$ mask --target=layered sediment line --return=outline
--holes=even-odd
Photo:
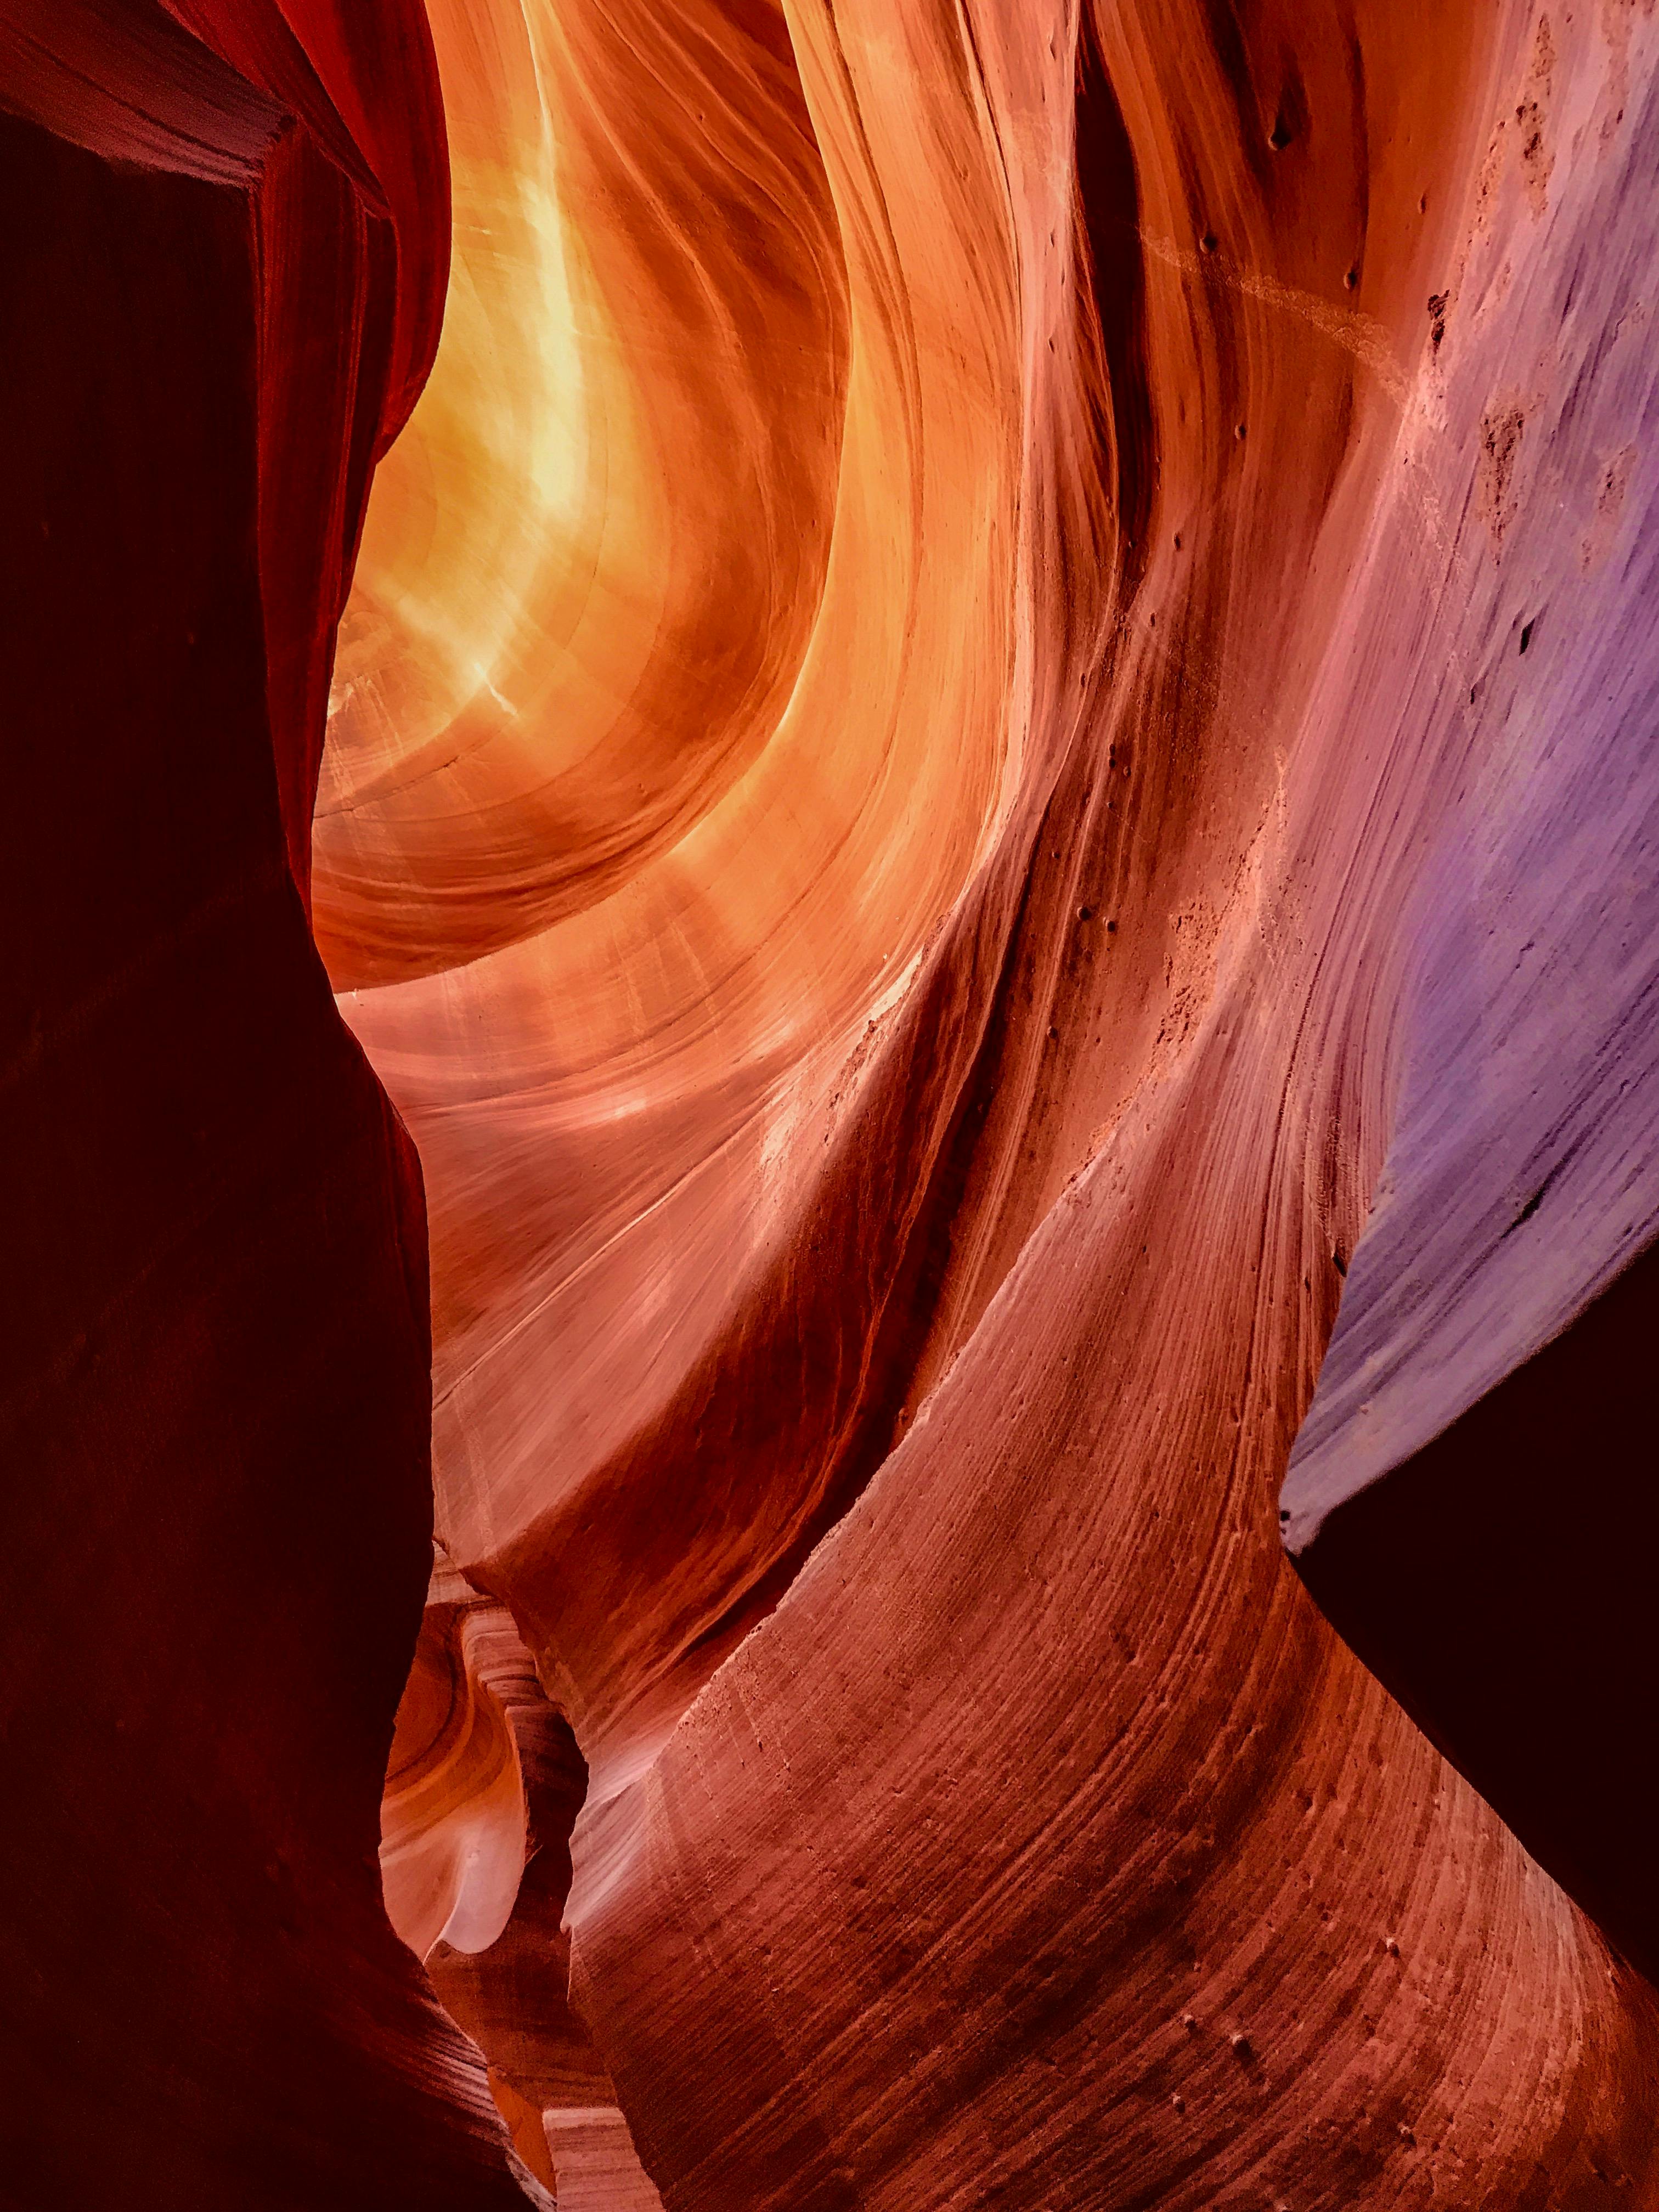
[[[0,0],[0,150],[16,193],[11,562],[14,1211],[21,1242],[8,1382],[24,1577],[5,1634],[24,1802],[9,1827],[20,2122],[8,2171],[33,2205],[86,2202],[118,2169],[131,2199],[766,2212],[1659,2204],[1659,2010],[1643,1871],[1642,1502],[1618,1448],[1651,1293],[1655,910],[1652,231],[1659,22],[1644,0],[1581,7],[951,0],[380,0],[346,14],[313,0]],[[1591,1450],[1596,1504],[1559,1534],[1560,1467]]]
[[[344,1002],[422,1142],[434,1197],[438,1523],[453,1559],[514,1617],[591,1771],[568,1907],[576,1989],[647,2166],[672,2205],[1010,2203],[1415,2202],[1436,2186],[1593,2201],[1600,2172],[1650,2190],[1640,2111],[1655,2054],[1647,1990],[1329,1632],[1283,1558],[1328,1503],[1411,1449],[1410,1418],[1443,1421],[1534,1348],[1645,1235],[1632,1068],[1645,976],[1637,880],[1589,849],[1644,850],[1641,489],[1643,199],[1651,30],[1641,15],[1241,17],[788,6],[766,38],[799,80],[775,112],[835,235],[808,376],[836,471],[814,512],[830,532],[786,708],[735,783],[708,775],[700,822],[570,913],[499,900],[519,941]],[[735,389],[721,349],[686,358],[659,297],[597,280],[635,417],[702,375],[714,420]],[[696,10],[659,10],[641,43],[629,134],[678,113],[648,44],[705,33]],[[614,34],[510,9],[585,87],[615,60]],[[738,281],[766,299],[776,179]],[[422,894],[386,888],[382,926],[421,937]],[[686,192],[682,251],[707,252],[712,203]],[[706,106],[704,154],[736,161],[732,111]],[[579,242],[590,156],[579,136],[567,206]],[[438,31],[454,112],[475,93]]]

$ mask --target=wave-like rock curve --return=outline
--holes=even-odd
[[[90,2008],[149,2202],[270,2156],[265,2203],[327,2173],[349,2199],[458,2203],[539,2190],[567,2207],[882,2209],[1659,2204],[1651,1919],[1629,1832],[1644,1802],[1635,1595],[1531,1662],[1529,1694],[1601,1695],[1594,1790],[1554,1748],[1539,1767],[1473,1626],[1516,1635],[1490,1592],[1443,1625],[1484,1557],[1592,1621],[1596,1543],[1480,1532],[1528,1474],[1504,1392],[1600,1390],[1655,1227],[1651,306],[1659,28],[1650,7],[994,0],[384,0],[347,18],[313,0],[79,0],[52,21],[8,0],[0,73],[21,185],[58,225],[34,270],[24,445],[67,455],[90,414],[104,462],[70,470],[81,537],[32,570],[40,715],[89,599],[120,611],[106,659],[73,664],[88,727],[125,715],[130,775],[226,718],[153,639],[211,640],[247,742],[157,775],[164,801],[41,761],[17,818],[76,857],[17,894],[43,948],[106,931],[101,1006],[191,1030],[168,1064],[217,1212],[179,1186],[179,1252],[272,1255],[207,1297],[161,1274],[142,1319],[174,1336],[107,1373],[130,1433],[177,1441],[120,1450],[103,1518],[72,1503],[107,1459],[62,1362],[18,1368],[65,1473],[40,1484],[30,1759],[49,1782],[21,1834],[56,2003]],[[42,1250],[70,1249],[64,1340],[93,1344],[161,1170],[112,1144],[104,1091],[40,1040],[89,1031],[33,981],[17,1158],[46,1162]],[[167,1895],[188,1848],[217,1907],[160,1978],[173,2070],[120,2063],[125,1983],[91,1995],[88,1880],[131,1828],[131,1881]],[[271,2027],[228,2041],[234,1966],[271,1960],[315,2112],[263,2131],[224,2084],[284,2069]],[[152,1718],[143,1770],[100,1754],[37,1661],[69,1621],[79,1680],[125,1682]],[[150,1565],[143,1668],[117,1665],[133,1613],[91,1604],[104,1546],[157,1495],[184,1540]],[[424,1303],[412,1157],[324,994],[317,955],[421,1155],[430,1231],[434,1555],[414,1660],[423,1551]],[[258,882],[278,908],[257,1035],[296,1100],[234,1037],[237,919]],[[73,1101],[108,1176],[100,1238],[71,1237],[46,1138]],[[230,1902],[294,1791],[304,1905]],[[228,1623],[263,1605],[283,1628],[252,1692],[222,1661]],[[100,1940],[129,1977],[165,1946],[142,1919]],[[252,1528],[297,1465],[289,1542],[249,1544]],[[129,301],[171,259],[194,307]],[[131,387],[87,362],[144,330]],[[214,793],[234,757],[246,781],[239,843]],[[371,1154],[398,1207],[356,1221]],[[123,467],[160,424],[180,458]]]

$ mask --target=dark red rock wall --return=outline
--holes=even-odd
[[[478,2061],[385,1920],[376,1866],[380,1780],[428,1570],[428,1358],[424,1211],[414,1149],[333,1006],[290,864],[304,846],[322,704],[291,672],[321,665],[345,570],[351,415],[379,421],[386,371],[338,307],[329,270],[356,251],[342,184],[290,119],[152,11],[106,9],[78,26],[119,79],[108,103],[49,83],[41,123],[0,117],[4,402],[0,408],[5,694],[3,1152],[9,1268],[0,1401],[8,1523],[1,1657],[6,1774],[0,2201],[21,2208],[504,2204],[520,2202]],[[131,120],[158,83],[176,106],[140,146]],[[274,515],[260,489],[274,464],[290,474]],[[288,253],[306,280],[288,299],[272,263]],[[97,151],[112,106],[127,134]]]

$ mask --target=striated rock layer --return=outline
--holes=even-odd
[[[600,2211],[1656,2205],[1659,2002],[1639,1840],[1650,1796],[1637,1627],[1640,1537],[1607,1418],[1598,1510],[1558,1546],[1548,1502],[1584,1431],[1559,1410],[1632,1363],[1659,1207],[1654,1139],[1653,386],[1659,24],[1650,4],[1260,0],[169,0],[0,1],[0,89],[20,195],[53,226],[19,240],[18,656],[15,902],[28,945],[14,1064],[29,1308],[10,1332],[23,1488],[18,1851],[21,2202],[74,2203],[115,2168],[140,2202],[493,2203],[520,2188]],[[434,1553],[428,1575],[420,1188],[403,1133],[329,1006],[315,952],[422,1154],[430,1226]],[[88,607],[110,611],[106,654],[76,650]],[[70,2079],[115,2133],[67,2124]]]
[[[567,1907],[576,1995],[647,2168],[672,2206],[1535,2202],[1651,2197],[1655,2013],[1647,1988],[1321,1622],[1281,1552],[1533,1350],[1652,1232],[1638,1077],[1649,1048],[1644,438],[1653,24],[1643,11],[836,8],[434,10],[456,158],[465,321],[451,321],[349,622],[318,846],[319,923],[346,1010],[418,1135],[433,1201],[437,1523],[447,1561],[512,1617],[590,1770]],[[457,429],[482,388],[481,418],[566,426],[564,501],[503,486]],[[717,665],[722,707],[654,764]],[[1278,1504],[1346,1279],[1339,1347]],[[529,242],[492,220],[506,201],[557,208]],[[639,623],[684,671],[665,711]],[[1497,1765],[1425,1715],[1506,1809]]]

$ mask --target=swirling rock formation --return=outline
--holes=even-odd
[[[15,2033],[27,2203],[77,2203],[115,2157],[139,2202],[489,2203],[539,2190],[568,2208],[1574,2207],[1659,2204],[1657,1955],[1633,1828],[1647,1804],[1635,1574],[1599,1606],[1597,1534],[1486,1525],[1551,1483],[1539,1413],[1628,1362],[1659,1206],[1654,1145],[1653,349],[1659,27],[1650,4],[1272,0],[428,0],[4,3],[0,76],[18,191],[51,227],[16,244],[28,371],[15,417],[20,700],[87,760],[30,737],[14,782],[25,989],[12,1091],[38,1313],[12,1332],[8,1404],[31,1464],[18,1638],[20,1975],[49,2030]],[[434,1554],[424,1613],[424,1293],[413,1158],[324,991],[308,918],[345,1018],[419,1147],[430,1227]],[[115,2116],[100,2147],[63,2124],[70,2077]],[[106,653],[72,650],[88,604],[111,610]],[[1555,1642],[1526,1628],[1559,1583]]]

